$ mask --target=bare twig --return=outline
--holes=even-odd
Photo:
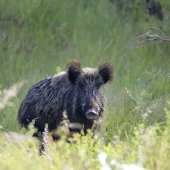
[[[10,23],[16,20],[19,21],[18,18],[18,16],[15,17],[8,21],[0,22],[0,25],[2,25]]]
[[[135,49],[137,48],[151,45],[163,42],[163,41],[170,42],[170,38],[169,37],[165,37],[163,33],[159,28],[153,27],[147,27],[140,30],[140,31],[136,33],[130,41],[126,44],[125,45],[124,47],[126,48],[125,50],[118,53],[116,54],[124,53],[125,51],[126,55],[127,53],[128,55],[129,50],[132,50],[128,56],[127,54],[127,56],[124,64],[124,68],[121,78],[121,83],[123,87],[123,76],[125,72],[128,61]],[[144,33],[146,34],[138,35],[143,31],[147,29],[153,29],[157,31],[161,34],[160,36],[156,35],[149,35],[149,33],[148,32]],[[133,41],[134,42],[137,41],[137,45],[133,46],[132,45]],[[144,44],[149,41],[153,41],[150,43]],[[164,75],[166,74],[161,74]],[[144,38],[146,39],[143,39]]]
[[[163,74],[153,77],[146,82],[142,88],[146,88],[144,87],[151,81],[160,77],[161,76],[168,76],[170,79],[170,74]]]
[[[146,35],[149,36],[151,35],[145,34],[141,35],[137,37],[136,36],[140,34],[143,30],[148,29],[155,29],[159,31],[160,31],[160,32],[163,38],[164,36],[163,32],[158,28],[156,27],[146,27],[142,29],[134,35],[132,39],[126,43],[124,47],[126,47],[126,48],[125,50],[117,53],[115,54],[123,53],[124,53],[124,52],[129,50],[129,49],[128,47],[127,49],[127,45],[130,46],[132,42],[136,40],[137,39],[139,39],[146,36]]]

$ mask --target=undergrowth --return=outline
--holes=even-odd
[[[150,16],[145,13],[146,7],[145,1],[141,0],[130,1],[124,0],[118,2],[98,0],[76,0],[72,1],[68,0],[53,0],[47,1],[41,0],[25,1],[15,0],[11,1],[7,0],[2,0],[0,3],[0,169],[102,169],[119,169],[123,168],[136,169],[142,167],[148,169],[159,170],[168,169],[170,132],[169,134],[169,115],[170,105],[166,102],[170,100],[169,93],[170,89],[169,82],[170,82],[169,75],[170,71],[169,62],[169,50],[170,42],[168,37],[170,30],[169,22],[170,14],[170,1],[162,0],[160,2],[162,6],[162,10],[166,16],[162,22],[154,15]],[[76,135],[70,142],[65,142],[64,138],[57,142],[52,142],[48,133],[46,137],[47,141],[47,151],[40,155],[40,141],[31,137],[31,131],[25,135],[21,134],[21,128],[17,121],[17,114],[20,105],[30,87],[38,81],[55,74],[65,69],[66,64],[69,59],[75,59],[80,61],[83,67],[97,67],[103,62],[108,60],[114,63],[115,67],[115,79],[113,83],[106,86],[102,91],[107,98],[107,105],[104,119],[98,128],[96,133],[97,137],[93,138],[91,132],[86,136]]]
[[[131,169],[135,168],[137,170],[144,166],[147,169],[168,169],[169,165],[170,147],[170,115],[168,110],[164,109],[166,114],[167,120],[164,127],[158,123],[153,126],[145,127],[144,123],[139,124],[133,128],[133,133],[132,137],[127,140],[121,140],[116,137],[113,141],[106,144],[104,138],[100,138],[96,139],[91,136],[93,136],[92,132],[88,131],[88,133],[85,137],[83,134],[75,134],[74,137],[69,139],[70,142],[66,142],[64,138],[56,142],[54,142],[46,131],[46,137],[43,142],[45,148],[40,156],[40,149],[41,145],[40,141],[36,138],[32,138],[30,132],[25,135],[19,134],[13,132],[9,133],[1,133],[0,144],[0,166],[2,170],[9,169],[69,169],[125,169],[125,167]],[[32,134],[35,132],[33,129]]]

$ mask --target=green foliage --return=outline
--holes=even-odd
[[[61,67],[57,66],[59,67],[56,67],[57,74],[58,73],[62,72],[62,71]]]
[[[114,159],[121,164],[139,164],[147,169],[168,169],[169,147],[169,113],[170,107],[167,101],[169,101],[170,81],[168,76],[163,76],[153,79],[156,76],[170,72],[169,61],[169,42],[165,42],[149,45],[157,41],[147,41],[140,45],[147,45],[135,49],[141,40],[146,40],[146,35],[142,38],[131,41],[135,34],[145,27],[156,27],[162,30],[165,36],[169,36],[170,28],[170,1],[165,0],[161,0],[162,9],[166,16],[163,21],[158,20],[157,16],[150,16],[145,13],[146,3],[141,0],[130,1],[126,0],[115,1],[115,4],[109,1],[97,0],[76,0],[72,1],[68,0],[52,0],[48,1],[40,0],[26,0],[22,1],[18,0],[2,0],[0,3],[0,68],[0,97],[2,97],[4,89],[8,89],[15,83],[26,79],[27,82],[17,95],[10,101],[6,107],[0,110],[0,153],[0,165],[1,169],[90,169],[99,169],[103,166],[108,166],[114,169],[116,165],[111,161]],[[115,66],[115,78],[114,83],[107,85],[107,88],[102,90],[108,99],[105,118],[98,129],[97,134],[100,139],[96,140],[91,138],[92,134],[90,133],[86,136],[77,135],[68,143],[64,141],[65,138],[56,143],[53,142],[49,144],[48,152],[39,157],[39,144],[36,139],[30,137],[34,128],[31,128],[26,138],[21,135],[15,133],[21,131],[17,121],[17,113],[20,105],[30,87],[35,83],[40,80],[65,70],[67,61],[71,59],[77,59],[82,63],[82,67],[97,67],[103,62],[109,60],[113,62]],[[145,34],[150,35],[161,35],[160,30],[148,28],[141,31],[139,35]],[[105,163],[101,163],[99,158],[101,153],[105,153],[104,157]]]
[[[165,125],[163,130],[160,124],[156,124],[156,125],[145,128],[144,124],[139,124],[133,128],[133,136],[128,140],[120,141],[115,144],[111,143],[105,144],[104,138],[94,139],[91,131],[90,130],[86,136],[82,134],[75,134],[74,137],[69,139],[69,143],[62,139],[56,142],[52,141],[48,133],[46,135],[46,143],[43,136],[43,141],[45,142],[45,149],[41,152],[42,154],[40,156],[40,142],[37,138],[33,138],[30,136],[31,130],[25,135],[18,134],[13,132],[9,133],[1,133],[0,144],[0,165],[2,170],[9,169],[35,169],[99,169],[103,168],[110,167],[110,169],[119,169],[120,167],[129,166],[129,168],[134,164],[138,164],[148,169],[154,170],[155,168],[162,169],[167,169],[170,154],[170,116],[169,112],[166,108],[165,110],[167,117],[166,125]],[[32,134],[36,131],[31,126]],[[136,169],[140,168],[136,166]]]

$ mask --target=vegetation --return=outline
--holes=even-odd
[[[64,1],[54,0],[47,1],[41,0],[26,0],[22,1],[18,0],[1,0],[0,5],[0,117],[0,165],[1,169],[90,169],[122,169],[131,165],[138,165],[147,169],[159,170],[168,169],[168,163],[170,155],[170,117],[169,113],[170,107],[169,102],[170,80],[169,53],[170,45],[168,37],[170,33],[169,19],[170,15],[170,2],[165,0],[161,0],[162,9],[166,16],[162,22],[155,16],[150,16],[145,13],[146,3],[141,0],[136,0],[130,3],[125,0],[121,0],[125,5],[118,10],[116,4],[109,1],[97,0],[62,0]],[[108,99],[107,106],[106,115],[97,132],[98,139],[92,138],[91,132],[86,136],[76,135],[69,143],[65,142],[65,138],[56,143],[47,140],[48,148],[40,157],[39,152],[39,142],[31,137],[31,131],[26,135],[20,135],[20,127],[16,119],[18,109],[29,88],[36,82],[49,76],[51,76],[65,69],[66,62],[71,59],[76,59],[80,61],[83,67],[97,67],[104,61],[109,60],[113,62],[115,66],[115,78],[114,83],[108,84],[107,88],[102,90]],[[18,95],[11,94],[11,89]],[[15,83],[21,82],[15,87]],[[47,134],[47,139],[51,136]]]

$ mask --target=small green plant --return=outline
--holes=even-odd
[[[99,0],[88,1],[82,0],[65,0],[61,1],[57,0],[52,0],[48,1],[38,0],[28,1],[14,0],[12,1],[4,0],[0,2],[0,24],[1,28],[0,35],[0,87],[0,169],[5,170],[22,169],[64,169],[69,170],[73,169],[92,170],[105,168],[116,169],[125,166],[134,165],[152,170],[160,170],[169,169],[169,143],[170,139],[169,120],[169,114],[170,106],[166,102],[170,100],[169,93],[170,89],[169,82],[169,75],[170,71],[169,62],[169,50],[170,45],[168,36],[170,31],[168,19],[170,16],[170,1],[164,0],[160,1],[162,9],[166,16],[163,21],[157,20],[154,16],[150,16],[145,13],[146,9],[146,5],[145,1],[139,0],[132,1],[126,0],[111,0],[107,1]],[[97,130],[97,134],[94,139],[90,131],[86,136],[78,134],[68,142],[65,141],[66,134],[61,133],[64,137],[55,143],[48,132],[44,135],[44,139],[47,144],[47,151],[40,155],[39,151],[43,141],[32,137],[32,133],[37,131],[31,123],[31,129],[24,135],[19,133],[21,128],[17,121],[17,113],[20,105],[28,90],[34,84],[38,81],[61,72],[64,67],[66,62],[74,58],[82,63],[83,67],[93,67],[100,64],[104,61],[108,60],[114,62],[116,73],[115,71],[116,78],[113,84],[109,85],[107,89],[103,89],[107,97],[107,107],[105,118]],[[26,79],[28,81],[14,98],[14,93],[15,89],[13,85]],[[106,160],[104,164],[100,159],[100,154],[104,155],[103,160]],[[4,89],[8,89],[9,93],[4,95]]]
[[[133,129],[134,136],[128,140],[121,141],[113,145],[114,140],[110,143],[106,144],[103,137],[97,139],[93,138],[93,133],[89,130],[86,136],[83,133],[79,134],[75,134],[74,137],[70,138],[68,143],[64,138],[56,142],[54,141],[50,141],[49,134],[47,131],[48,126],[46,126],[43,138],[44,152],[39,156],[39,142],[37,138],[33,138],[29,136],[35,132],[34,127],[32,122],[30,125],[31,130],[25,135],[14,133],[1,133],[0,144],[0,165],[2,170],[8,169],[12,169],[17,168],[18,170],[23,169],[30,169],[30,165],[32,169],[39,169],[43,168],[54,169],[107,169],[120,169],[126,170],[126,168],[144,170],[143,166],[147,169],[155,169],[156,166],[159,169],[167,169],[168,167],[170,142],[170,119],[169,112],[166,108],[165,110],[167,117],[166,125],[165,125],[163,130],[160,124],[155,124],[157,125],[151,127],[145,128],[144,124],[140,124]]]
[[[56,69],[57,73],[63,72],[62,71],[61,67],[57,66]]]

